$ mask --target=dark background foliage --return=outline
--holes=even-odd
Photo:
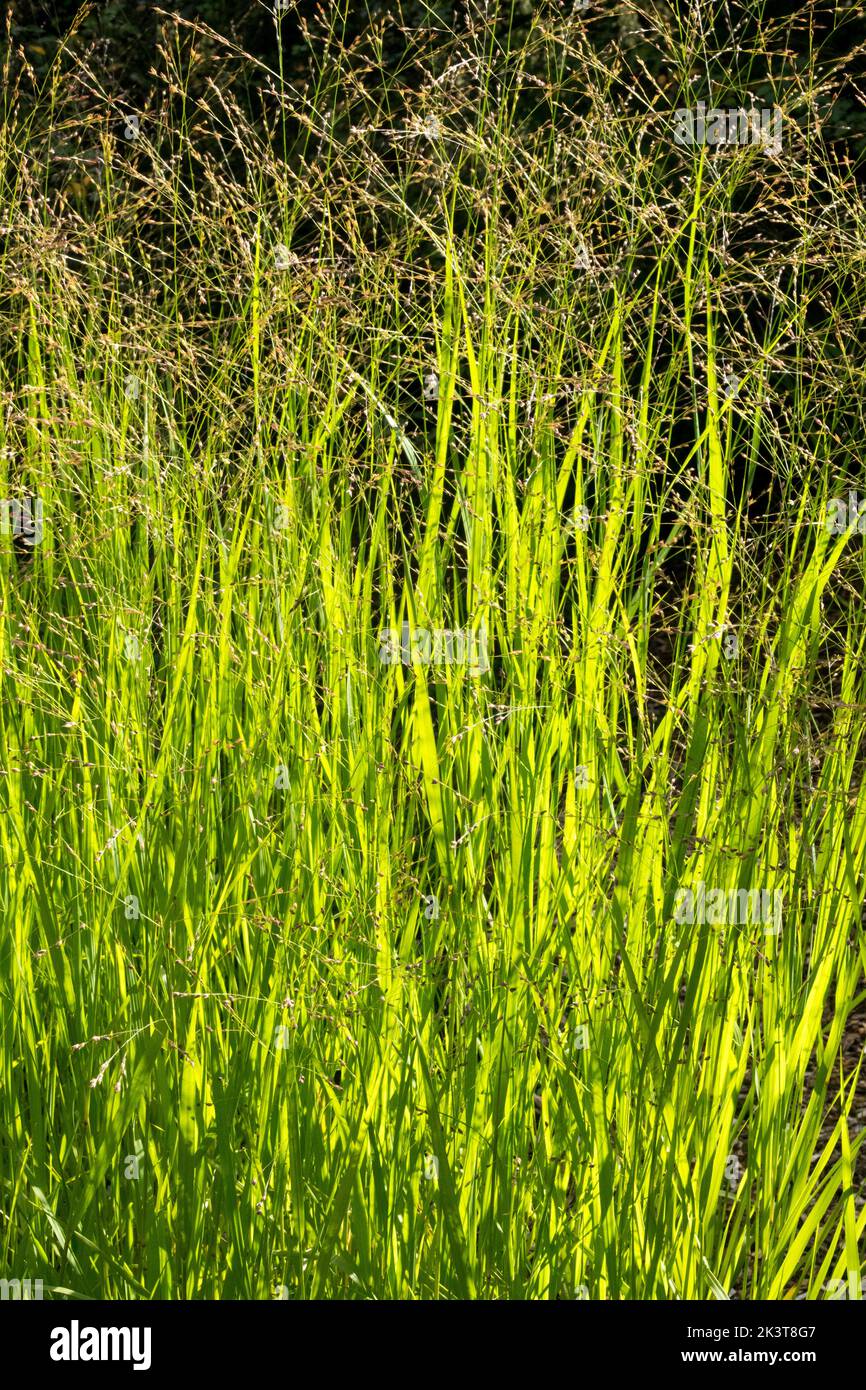
[[[760,38],[776,35],[769,52],[802,70],[816,62],[830,66],[844,59],[847,79],[827,114],[833,137],[852,142],[852,153],[859,155],[866,149],[866,59],[862,50],[866,37],[861,7],[852,1],[803,3],[799,0],[758,0],[740,5],[699,0],[704,26],[716,36],[719,66],[713,80],[747,79],[760,97],[762,84],[772,80]],[[272,67],[278,66],[278,52],[273,8],[259,0],[200,0],[196,3],[155,5],[141,0],[111,0],[91,5],[78,32],[104,70],[133,103],[144,96],[162,14],[205,23]],[[300,68],[305,49],[316,44],[316,27],[324,14],[337,16],[344,41],[349,44],[375,26],[382,26],[383,54],[398,66],[418,29],[442,27],[458,35],[480,14],[494,27],[497,42],[508,45],[524,32],[534,10],[532,0],[508,0],[504,3],[425,3],[421,0],[344,0],[322,6],[315,0],[296,0],[280,23],[286,66]],[[627,41],[634,80],[639,83],[643,67],[655,75],[660,59],[648,37],[656,20],[676,26],[688,3],[668,5],[665,0],[639,0],[636,5],[599,0],[586,15],[593,42],[603,47],[622,39],[624,13],[634,10]],[[13,0],[7,8],[13,42],[21,46],[37,73],[48,66],[57,47],[82,7],[73,0]],[[573,0],[560,0],[560,8],[571,8]]]

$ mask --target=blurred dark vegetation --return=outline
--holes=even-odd
[[[83,221],[100,204],[79,169],[98,170],[102,154],[97,136],[106,110],[119,137],[125,116],[140,112],[149,141],[117,144],[144,191],[137,201],[131,181],[112,210],[112,235],[134,241],[144,265],[197,264],[202,222],[195,202],[188,220],[150,215],[147,180],[153,149],[178,163],[181,188],[198,189],[218,163],[223,184],[258,199],[274,169],[249,168],[242,142],[225,141],[212,111],[213,83],[243,109],[252,125],[268,124],[273,150],[304,169],[303,191],[287,243],[351,308],[358,246],[390,258],[403,299],[409,299],[416,273],[441,274],[441,252],[431,240],[408,242],[401,200],[346,198],[351,213],[341,221],[337,197],[328,206],[333,265],[324,248],[319,136],[297,117],[300,102],[281,103],[269,74],[281,69],[296,90],[309,95],[323,73],[322,117],[336,88],[341,94],[330,128],[338,154],[325,160],[330,186],[358,193],[366,168],[351,137],[352,126],[404,126],[425,114],[431,79],[472,49],[496,57],[522,46],[534,17],[575,12],[575,0],[516,0],[426,4],[419,0],[296,0],[276,24],[272,5],[252,0],[210,0],[178,5],[140,0],[107,0],[82,14],[73,0],[38,3],[14,0],[7,9],[16,70],[26,63],[34,76],[20,87],[25,103],[47,82],[59,45],[79,17],[71,51],[86,65],[87,81],[66,57],[59,64],[64,123],[26,132],[35,163],[48,154],[47,195],[70,200]],[[515,123],[521,130],[574,129],[586,113],[608,103],[633,149],[635,132],[650,114],[656,131],[683,100],[682,73],[675,70],[679,19],[699,13],[709,59],[690,73],[693,96],[727,107],[780,104],[793,124],[820,119],[823,157],[861,173],[866,166],[866,27],[863,3],[728,3],[724,0],[692,0],[691,6],[659,0],[599,0],[578,13],[598,60],[595,101],[586,86],[590,64],[564,62],[552,85],[543,44],[534,44],[517,65],[535,79],[520,83]],[[721,329],[735,370],[760,358],[764,326],[774,318],[778,298],[801,296],[808,307],[807,324],[843,383],[848,362],[866,346],[866,317],[859,308],[860,277],[819,250],[806,266],[795,251],[802,228],[790,211],[808,198],[808,219],[834,215],[827,183],[815,177],[804,192],[803,165],[794,162],[791,175],[769,163],[769,177],[743,181],[732,200],[721,270],[742,288],[726,299]],[[615,188],[572,164],[561,175],[549,208],[550,266],[572,233],[564,208],[591,208],[602,237],[606,270],[628,260],[634,274],[649,278],[658,259],[657,222],[626,228]],[[240,280],[229,282],[215,263],[212,272],[167,277],[169,309],[182,305],[191,351],[207,360],[214,325],[231,323]],[[432,217],[440,193],[434,167],[411,166],[387,130],[363,136],[386,186]],[[493,175],[482,157],[466,151],[452,223],[470,253]],[[694,445],[694,386],[683,374],[671,405],[673,456],[683,461]],[[677,349],[683,307],[675,286],[655,338],[660,372]],[[480,101],[469,79],[445,98],[456,129],[471,124]],[[521,210],[521,180],[508,169],[495,170],[498,205],[516,222]],[[671,146],[658,185],[674,209],[684,175],[680,154]],[[780,419],[804,363],[775,361]],[[757,507],[781,483],[770,457],[761,457],[754,486]],[[251,423],[242,408],[249,366],[237,366],[239,449],[251,448]],[[563,374],[579,381],[583,346],[578,336],[563,349]],[[543,257],[533,291],[540,325],[547,304]],[[643,360],[639,341],[626,354],[636,390]],[[199,102],[204,109],[190,139],[175,138]],[[212,417],[207,383],[201,380],[201,430]],[[155,273],[133,292],[158,297],[161,277]],[[840,299],[848,304],[845,334],[832,331]],[[394,378],[401,374],[400,335],[395,332]],[[7,343],[10,363],[18,352],[18,333]],[[192,25],[204,25],[227,41],[208,37]],[[422,401],[414,402],[420,423],[427,417]],[[413,407],[399,396],[400,411],[411,416]],[[692,326],[702,336],[700,312]],[[339,54],[340,81],[332,80]]]
[[[650,82],[663,76],[661,54],[651,38],[655,25],[674,31],[697,3],[704,32],[715,40],[716,70],[701,75],[713,83],[716,103],[737,105],[738,88],[771,103],[780,71],[839,70],[824,117],[830,142],[844,141],[855,163],[866,153],[866,21],[860,0],[755,0],[739,5],[723,0],[626,0],[596,0],[584,12],[588,31],[601,52],[616,46],[625,58],[620,96],[624,106],[637,101]],[[5,7],[12,39],[38,77],[46,74],[64,36],[84,7],[75,41],[114,98],[133,109],[146,107],[158,41],[167,16],[205,24],[275,71],[279,57],[273,0],[201,0],[190,4],[155,3],[151,0],[108,0],[83,7],[74,0],[13,0]],[[501,50],[519,44],[537,8],[531,0],[463,0],[459,4],[414,0],[292,0],[279,22],[285,76],[300,78],[324,51],[326,30],[332,23],[343,46],[363,54],[366,39],[375,32],[377,55],[384,67],[411,85],[412,56],[422,33],[459,36],[481,24]],[[231,77],[234,94],[254,117],[261,74],[247,72],[239,58]],[[554,0],[548,11],[582,10],[579,0]],[[539,108],[539,121],[550,114]]]

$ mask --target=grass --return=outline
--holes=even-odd
[[[863,484],[863,188],[822,134],[821,103],[837,71],[813,54],[805,76],[784,66],[785,152],[678,150],[667,133],[692,71],[720,62],[706,33],[657,28],[664,78],[628,81],[628,49],[592,46],[592,20],[544,9],[508,42],[478,13],[464,35],[419,34],[403,71],[389,61],[385,23],[341,46],[339,18],[310,40],[310,72],[266,72],[200,27],[168,23],[137,140],[73,38],[35,94],[23,58],[8,51],[1,161],[3,496],[42,499],[42,543],[3,538],[0,556],[2,941],[0,945],[0,1265],[5,1276],[41,1278],[52,1298],[818,1298],[860,1291],[866,1090],[856,1029],[866,1010],[863,536],[825,527],[828,502]],[[491,669],[380,662],[379,633],[401,627],[487,630]],[[678,922],[678,892],[696,884],[782,893],[783,928]],[[263,94],[260,122],[245,115],[231,80],[243,67]]]

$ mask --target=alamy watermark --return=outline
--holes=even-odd
[[[415,664],[430,665],[466,665],[473,675],[486,674],[490,669],[488,653],[488,636],[486,622],[476,630],[468,629],[461,630],[414,628],[404,622],[400,631],[390,628],[381,630],[379,637],[379,661],[385,665],[402,664],[406,666]]]
[[[729,1154],[726,1159],[724,1174],[726,1180],[732,1193],[736,1192],[740,1182],[742,1174],[742,1166],[738,1157],[734,1154]]]
[[[22,1279],[5,1279],[0,1279],[0,1300],[4,1301],[8,1300],[17,1301],[43,1300],[43,1279],[32,1280],[28,1278]]]
[[[858,1280],[854,1279],[854,1292],[851,1287],[848,1279],[838,1278],[825,1283],[823,1287],[830,1301],[849,1300],[866,1301],[866,1276]]]
[[[695,889],[678,887],[674,907],[675,920],[678,924],[699,925],[763,925],[765,935],[779,935],[782,927],[783,892],[778,889],[726,889],[708,887],[703,881],[699,881]]]
[[[41,542],[43,535],[43,504],[40,498],[32,499],[27,497],[22,500],[10,499],[0,500],[0,534],[17,537],[29,546],[35,546]]]
[[[849,491],[847,502],[839,498],[834,498],[827,504],[826,529],[832,534],[842,534],[855,527],[859,534],[866,534],[866,500],[859,500],[856,491]]]
[[[131,1362],[134,1371],[149,1369],[151,1364],[151,1327],[110,1327],[80,1326],[78,1319],[72,1319],[69,1327],[57,1326],[51,1332],[50,1360],[57,1362],[81,1361],[108,1362]]]
[[[758,109],[754,107],[729,109],[707,108],[706,102],[698,101],[696,109],[680,108],[675,112],[674,143],[683,146],[753,145],[760,147],[768,154],[782,154],[782,113],[779,107]]]

